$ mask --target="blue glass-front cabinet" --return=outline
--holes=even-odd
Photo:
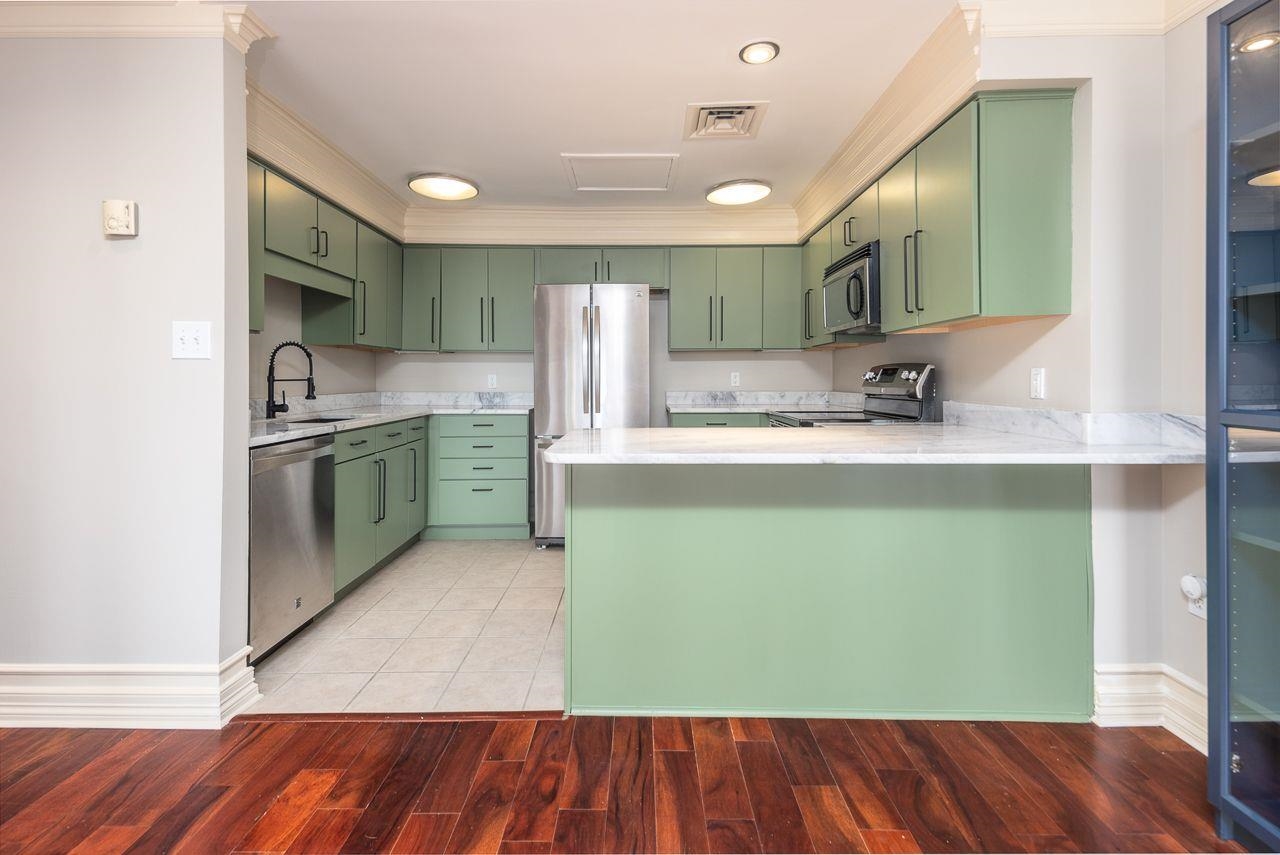
[[[1280,849],[1280,0],[1237,0],[1209,18],[1208,71],[1208,243],[1207,466],[1209,569],[1210,798],[1218,810],[1218,832],[1274,851]]]

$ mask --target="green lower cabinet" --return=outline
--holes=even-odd
[[[377,457],[370,455],[337,464],[335,468],[334,536],[335,542],[335,591],[341,591],[375,565],[377,523],[380,509],[380,479],[381,465]]]
[[[768,427],[768,416],[763,413],[726,413],[722,414],[690,413],[671,413],[669,417],[671,427]]]
[[[427,539],[522,539],[529,537],[530,520],[528,416],[482,416],[440,415],[428,419],[427,528],[423,535]]]
[[[523,480],[461,481],[442,481],[439,488],[440,513],[435,517],[439,525],[528,525],[528,501],[527,480]]]
[[[378,458],[383,469],[382,476],[381,517],[376,529],[375,544],[375,561],[382,561],[403,544],[407,538],[409,509],[409,500],[416,485],[411,476],[409,446],[402,445],[379,453]]]
[[[410,480],[410,492],[408,503],[406,534],[409,538],[418,535],[426,526],[427,483],[428,479],[428,462],[426,436],[407,444],[409,458]]]

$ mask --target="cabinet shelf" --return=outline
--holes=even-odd
[[[1234,540],[1272,551],[1280,552],[1280,541],[1274,538],[1270,538],[1241,531],[1232,531],[1231,536]]]

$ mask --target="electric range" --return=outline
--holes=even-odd
[[[937,398],[937,372],[934,365],[926,363],[898,363],[875,366],[863,375],[864,406],[862,410],[786,411],[769,411],[768,416],[770,427],[819,427],[898,424],[941,421],[941,406]]]

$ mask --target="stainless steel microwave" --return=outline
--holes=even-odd
[[[879,241],[872,241],[860,247],[825,270],[823,284],[823,325],[826,332],[877,332],[881,322],[879,267]]]

